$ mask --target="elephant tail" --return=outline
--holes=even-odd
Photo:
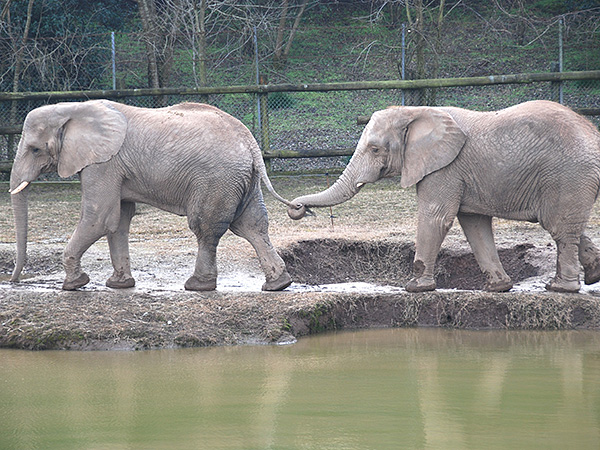
[[[292,203],[281,196],[276,192],[268,176],[266,166],[263,159],[261,150],[260,149],[254,138],[252,138],[252,142],[250,145],[251,150],[255,169],[256,169],[260,176],[263,182],[271,194],[278,200],[284,204],[289,207],[293,207]]]

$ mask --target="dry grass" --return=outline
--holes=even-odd
[[[15,289],[5,281],[11,269],[7,264],[14,252],[14,235],[9,195],[3,187],[0,194],[0,260],[0,294],[0,345],[24,348],[154,348],[286,341],[296,336],[332,329],[377,326],[440,326],[478,328],[518,328],[535,329],[600,328],[600,307],[594,293],[571,295],[514,292],[498,295],[477,291],[442,291],[416,295],[403,292],[391,294],[326,294],[317,292],[249,293],[193,293],[169,290],[150,291],[142,289],[113,291],[93,283],[88,290],[73,293],[61,292],[56,286],[61,278],[60,255],[79,218],[80,199],[78,186],[34,187],[30,195],[30,258],[39,270],[50,275],[41,281],[49,286],[43,291]],[[387,180],[366,187],[352,200],[333,208],[334,221],[332,228],[329,209],[316,210],[317,216],[294,222],[287,217],[286,207],[264,192],[270,219],[270,233],[273,244],[307,273],[313,272],[326,277],[343,267],[351,269],[350,277],[402,284],[410,264],[407,254],[411,250],[416,228],[416,201],[414,189],[401,190],[395,180]],[[193,267],[196,243],[185,219],[141,204],[131,230],[132,264],[150,277],[174,277],[178,284],[188,276]],[[517,244],[526,244],[548,261],[546,269],[553,270],[553,245],[549,235],[536,224],[495,220],[498,247],[513,247]],[[219,246],[219,273],[246,272],[261,275],[251,244],[228,232]],[[440,274],[451,278],[473,266],[464,256],[469,250],[460,228],[455,224],[444,244],[448,265],[441,264]],[[281,195],[289,199],[326,188],[327,179],[316,177],[273,177],[273,184]],[[83,265],[98,266],[99,273],[109,275],[110,263],[105,242],[92,246]],[[600,242],[600,212],[597,206],[590,222],[589,236]],[[312,242],[313,260],[301,257],[301,241]],[[526,251],[522,259],[530,258]]]

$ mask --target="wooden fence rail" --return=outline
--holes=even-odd
[[[279,84],[245,85],[218,87],[139,89],[72,91],[22,92],[13,93],[7,92],[0,93],[0,101],[39,101],[52,102],[60,100],[117,99],[129,97],[152,96],[167,96],[172,95],[183,96],[192,95],[196,96],[222,94],[255,94],[264,99],[269,93],[282,92],[318,92],[397,89],[395,90],[410,90],[430,88],[440,88],[518,84],[527,84],[543,82],[557,83],[567,81],[600,80],[600,70],[592,71],[529,73],[472,77],[412,80],[397,80],[331,83]],[[354,148],[330,150],[314,150],[307,152],[288,150],[271,151],[267,148],[264,152],[265,159],[278,158],[297,158],[352,155]],[[22,124],[11,124],[0,127],[0,135],[12,135],[22,133]],[[600,115],[600,108],[580,108],[578,112],[589,115]],[[11,161],[0,161],[0,172],[9,172],[12,165]],[[366,124],[370,115],[357,117],[357,125]]]
[[[0,101],[54,100],[77,99],[82,100],[104,98],[110,99],[117,98],[142,96],[188,95],[235,94],[243,93],[252,94],[265,94],[277,92],[318,92],[360,90],[402,89],[409,90],[429,88],[439,88],[494,85],[511,84],[527,84],[541,82],[550,82],[592,80],[600,80],[600,70],[592,71],[529,73],[473,77],[412,80],[398,80],[327,83],[245,85],[218,87],[178,88],[103,90],[74,91],[19,92],[15,93],[8,92],[0,93]]]

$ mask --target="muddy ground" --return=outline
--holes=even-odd
[[[136,288],[116,291],[103,286],[112,271],[106,240],[98,241],[84,256],[83,265],[93,281],[78,292],[62,292],[61,254],[79,216],[79,186],[33,187],[30,196],[30,220],[29,259],[21,283],[8,283],[14,260],[14,237],[10,199],[3,185],[0,195],[0,347],[34,349],[137,349],[291,342],[306,334],[338,329],[401,326],[435,326],[484,329],[600,329],[600,284],[585,286],[579,294],[547,293],[543,284],[554,274],[556,248],[547,233],[535,224],[497,220],[494,224],[501,260],[516,286],[509,293],[493,294],[481,291],[484,279],[457,224],[451,229],[438,259],[437,271],[438,291],[413,295],[401,289],[410,276],[414,247],[416,201],[413,190],[401,190],[394,179],[366,187],[355,199],[336,207],[317,211],[318,215],[295,223],[288,218],[284,207],[265,192],[272,241],[284,259],[295,282],[283,292],[267,293],[259,291],[264,279],[251,245],[228,232],[218,249],[219,275],[217,291],[208,293],[185,292],[182,286],[194,268],[196,245],[185,219],[141,205],[131,228],[131,256]],[[274,177],[275,188],[286,198],[321,189],[334,180],[323,177]],[[588,234],[600,245],[600,212],[594,211]]]

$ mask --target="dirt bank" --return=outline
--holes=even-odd
[[[554,272],[555,250],[550,237],[536,225],[496,220],[495,227],[502,262],[516,285],[510,293],[492,294],[480,291],[484,280],[458,226],[452,228],[439,257],[436,276],[440,290],[430,293],[410,294],[401,289],[409,277],[414,250],[415,211],[414,192],[401,190],[392,181],[369,186],[350,202],[297,223],[287,219],[284,207],[267,196],[272,240],[281,253],[295,282],[288,290],[276,294],[259,291],[264,279],[250,244],[228,233],[219,245],[219,279],[216,293],[184,292],[183,284],[193,269],[196,245],[184,219],[142,206],[133,224],[131,239],[132,266],[137,285],[131,289],[116,291],[103,286],[112,271],[106,241],[97,242],[84,256],[82,263],[93,281],[79,292],[60,291],[62,279],[61,254],[78,217],[79,199],[77,187],[34,190],[31,195],[29,260],[21,284],[8,283],[14,256],[14,241],[8,195],[0,193],[0,347],[35,349],[135,349],[292,342],[300,336],[327,330],[372,327],[409,326],[436,326],[485,329],[600,329],[600,285],[586,286],[579,295],[547,293],[542,287]],[[275,180],[276,188],[287,197],[322,188],[323,179]],[[595,210],[589,233],[600,244],[597,228],[599,215]]]
[[[130,292],[41,292],[25,295],[19,291],[5,294],[0,302],[2,327],[0,334],[0,346],[30,349],[74,349],[78,350],[145,349],[199,346],[277,343],[289,343],[302,336],[323,331],[353,328],[413,326],[436,326],[485,329],[544,329],[600,328],[598,298],[587,295],[561,295],[519,292],[496,295],[475,291],[440,291],[415,295],[403,292],[389,293],[227,293],[198,294],[188,293],[150,294]]]

